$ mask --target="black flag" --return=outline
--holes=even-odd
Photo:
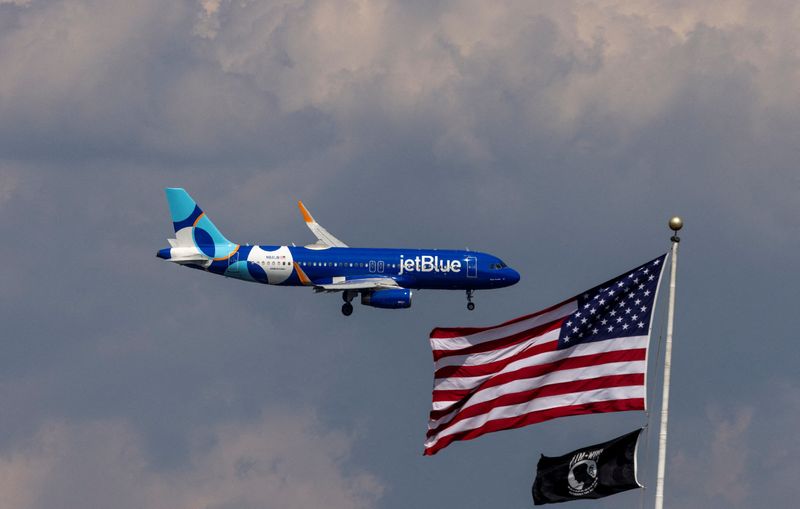
[[[549,457],[542,455],[537,466],[537,473],[532,489],[534,504],[539,505],[581,499],[594,499],[641,487],[636,478],[636,448],[641,429],[606,442],[582,448],[559,457]]]

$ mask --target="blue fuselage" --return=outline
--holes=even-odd
[[[286,286],[301,286],[331,284],[344,280],[349,281],[372,278],[392,278],[400,287],[412,289],[455,289],[474,290],[499,288],[512,285],[519,281],[519,274],[493,255],[474,251],[422,249],[346,248],[331,247],[322,249],[288,246],[258,246],[240,245],[228,256],[209,260],[205,263],[184,263],[190,267],[247,281]],[[170,248],[159,251],[158,257],[171,259]]]

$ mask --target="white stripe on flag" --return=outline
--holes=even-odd
[[[579,405],[590,403],[625,399],[644,398],[644,386],[633,386],[615,387],[548,397],[539,398],[520,404],[493,408],[487,413],[462,420],[426,440],[424,448],[429,448],[435,445],[440,439],[457,433],[483,427],[488,421],[518,416],[537,411],[561,407]]]
[[[580,344],[567,349],[544,352],[540,354],[512,362],[499,371],[476,377],[461,377],[451,376],[434,380],[434,390],[462,390],[477,387],[487,379],[494,377],[502,373],[512,372],[522,368],[555,362],[571,357],[577,357],[604,353],[615,351],[646,348],[648,340],[648,336],[633,336]],[[464,365],[469,366],[474,364],[466,363]]]
[[[430,343],[432,350],[456,350],[469,347],[478,344],[510,336],[524,331],[553,321],[569,315],[577,310],[577,301],[573,300],[551,311],[515,323],[462,337],[442,338],[430,337]]]
[[[557,371],[533,378],[514,380],[510,382],[485,389],[472,394],[465,404],[452,412],[429,424],[429,429],[434,429],[442,423],[450,420],[454,414],[477,404],[492,400],[500,396],[528,391],[553,384],[592,379],[608,376],[634,374],[644,374],[646,369],[646,361],[626,361],[605,364],[597,366],[593,366]],[[441,410],[447,408],[458,402],[452,401],[434,401],[432,410]]]
[[[534,346],[552,341],[557,340],[559,335],[559,329],[548,332],[540,336],[534,337],[520,343],[485,352],[449,356],[440,359],[434,363],[436,370],[448,366],[473,366],[486,364],[508,358]]]

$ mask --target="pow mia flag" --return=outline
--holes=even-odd
[[[537,473],[532,489],[534,504],[538,505],[582,499],[597,499],[624,491],[641,487],[636,478],[636,450],[641,429],[606,442],[582,448],[559,457],[549,457],[542,455],[537,466]]]

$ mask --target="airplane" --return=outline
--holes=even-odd
[[[171,247],[158,250],[156,257],[181,265],[244,281],[283,286],[310,286],[317,292],[341,292],[344,303],[341,310],[346,317],[353,313],[352,300],[360,295],[361,304],[375,308],[392,309],[410,308],[412,299],[412,290],[429,289],[465,290],[467,299],[467,308],[474,311],[473,295],[475,290],[493,289],[511,286],[519,281],[520,274],[494,255],[466,250],[361,248],[349,247],[316,222],[300,200],[298,206],[306,224],[318,240],[304,247],[239,244],[229,241],[216,227],[191,196],[183,188],[166,188],[166,195],[176,237],[168,240]]]

